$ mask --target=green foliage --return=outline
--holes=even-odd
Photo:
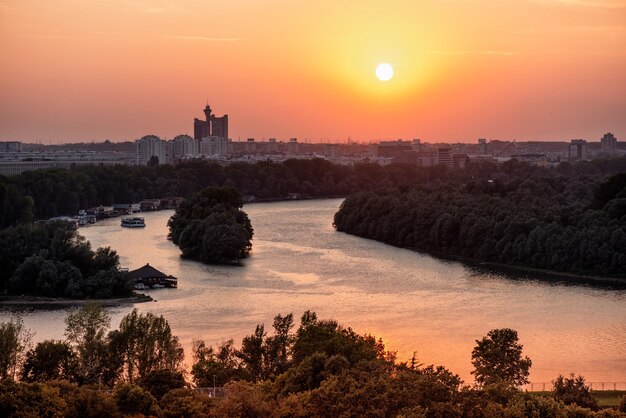
[[[522,418],[531,417],[554,418],[563,418],[572,416],[564,412],[562,405],[553,399],[535,396],[528,393],[520,393],[517,397],[513,399],[506,409],[504,416],[507,418]]]
[[[581,377],[568,379],[559,376],[555,381],[554,398],[520,391],[514,387],[527,377],[529,359],[522,358],[516,332],[508,329],[494,330],[479,342],[474,352],[477,379],[482,379],[483,386],[463,387],[460,377],[441,366],[423,366],[413,357],[410,362],[396,363],[394,354],[384,351],[384,345],[370,336],[362,336],[331,321],[318,320],[314,312],[306,312],[296,333],[292,333],[293,315],[275,316],[273,336],[267,336],[261,324],[252,335],[245,338],[241,350],[235,349],[231,340],[214,349],[199,341],[194,342],[194,363],[192,373],[197,384],[211,387],[213,373],[220,378],[219,385],[224,387],[225,398],[213,399],[186,386],[177,355],[168,361],[162,362],[168,355],[158,347],[171,346],[177,352],[177,339],[171,335],[166,321],[161,317],[132,312],[123,319],[119,330],[106,333],[109,318],[98,306],[88,306],[67,316],[67,341],[44,341],[28,352],[23,378],[33,380],[71,378],[72,363],[78,359],[79,372],[75,380],[83,386],[59,380],[42,383],[17,383],[7,379],[0,381],[0,417],[109,417],[134,416],[181,417],[242,416],[251,417],[303,417],[320,416],[361,417],[494,417],[511,418],[534,417],[597,417],[610,418],[620,416],[617,410],[594,411],[574,403],[566,405],[568,397],[587,400],[588,390]],[[128,347],[133,347],[137,357],[151,358],[145,365],[170,364],[170,369],[148,370],[137,382],[140,386],[128,383]],[[141,361],[135,361],[132,367],[135,378],[140,377]],[[122,382],[111,391],[101,390],[117,381]],[[103,385],[92,385],[95,375]]]
[[[191,371],[194,382],[198,387],[208,387],[217,386],[221,387],[231,381],[239,380],[244,377],[243,371],[239,366],[237,355],[237,351],[233,346],[233,340],[228,340],[218,347],[217,352],[211,347],[207,348],[203,341],[194,341],[193,348],[194,363]]]
[[[476,341],[477,345],[472,352],[472,363],[475,369],[471,373],[475,375],[476,382],[480,385],[502,384],[514,387],[518,387],[528,382],[529,370],[532,364],[531,360],[527,357],[522,357],[522,350],[523,346],[519,344],[517,332],[509,328],[490,330],[485,338]]]
[[[538,176],[507,177],[503,180],[490,181],[478,179],[429,185],[398,191],[360,192],[349,196],[342,204],[334,219],[336,230],[411,249],[490,262],[581,274],[626,278],[626,197],[622,188],[618,193],[616,184],[622,175],[615,176],[602,183],[603,177],[582,176],[561,177],[551,170]],[[591,196],[596,189],[595,201]]]
[[[32,334],[24,326],[21,318],[17,317],[5,322],[0,322],[0,381],[9,380],[13,380],[18,374],[25,359],[25,352],[31,344]]]
[[[163,370],[174,372],[178,371],[184,357],[184,351],[177,338],[172,335],[170,326],[163,316],[156,316],[151,313],[139,314],[136,308],[120,321],[119,332],[111,336],[117,343],[118,356],[123,360],[127,380],[132,383],[138,379],[144,379],[152,372]]]
[[[597,411],[599,408],[597,400],[593,396],[591,392],[591,388],[585,384],[585,379],[581,376],[576,376],[572,373],[569,378],[559,375],[553,382],[552,394],[555,399],[562,402],[567,405],[574,404],[584,408],[588,408]]]
[[[0,289],[6,288],[10,294],[24,294],[54,297],[88,298],[86,297],[107,298],[132,295],[132,281],[127,274],[119,270],[119,258],[116,252],[106,248],[100,248],[94,252],[91,247],[70,223],[59,221],[40,224],[26,224],[0,230]]]
[[[293,314],[283,316],[279,314],[273,319],[274,335],[267,338],[263,323],[257,326],[254,334],[244,337],[241,350],[237,354],[242,363],[242,367],[248,379],[255,381],[259,380],[272,379],[287,370],[291,353],[291,347],[293,336],[289,333],[293,325]]]
[[[221,188],[209,187],[183,202],[178,208],[168,223],[170,230],[170,237],[181,249],[183,257],[194,259],[207,263],[231,263],[248,256],[251,248],[251,242],[253,230],[246,214],[241,210],[242,202],[237,191],[231,188]]]
[[[0,417],[25,418],[54,417],[55,418],[67,417],[68,407],[66,402],[61,398],[59,389],[43,384],[36,383],[32,384],[22,383],[17,383],[4,380],[0,382]]]
[[[162,417],[167,418],[204,418],[209,416],[207,413],[211,404],[210,399],[195,393],[189,389],[179,388],[170,391],[162,397],[160,403],[162,411]]]
[[[226,394],[225,398],[221,400],[214,411],[216,416],[231,417],[243,417],[258,418],[275,416],[275,404],[269,395],[267,389],[259,385],[255,385],[248,382],[235,382],[226,386]]]
[[[618,411],[621,412],[626,413],[626,395],[623,395],[619,401],[618,406]]]
[[[30,382],[42,382],[54,380],[61,380],[74,381],[78,380],[79,374],[79,362],[76,354],[68,343],[64,341],[46,340],[37,344],[35,348],[27,352],[22,373],[22,380]]]
[[[110,318],[100,305],[92,304],[88,304],[69,313],[65,320],[66,325],[66,329],[65,333],[67,340],[77,352],[80,364],[81,377],[81,381],[87,383],[100,383],[103,374],[108,365],[106,352],[108,348],[105,336],[110,323]]]
[[[172,390],[180,389],[186,387],[186,384],[182,373],[183,372],[165,369],[159,369],[148,372],[139,382],[140,386],[147,390],[154,397],[159,400]]]
[[[130,384],[123,384],[115,387],[114,396],[117,407],[120,412],[126,415],[142,414],[146,416],[161,416],[161,411],[157,401],[149,392],[138,386]]]
[[[117,408],[114,398],[110,395],[88,387],[82,387],[70,396],[66,397],[65,400],[68,406],[68,411],[65,416],[68,418],[121,418],[121,415]]]
[[[302,317],[300,326],[296,333],[293,349],[293,364],[298,364],[306,358],[316,353],[324,353],[329,357],[336,355],[341,355],[352,365],[362,361],[370,361],[382,357],[381,349],[373,336],[361,336],[349,328],[344,328],[335,321],[331,320],[319,320],[314,312],[306,311]]]

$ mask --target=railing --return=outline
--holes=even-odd
[[[197,387],[193,389],[197,392],[205,394],[212,398],[219,398],[224,397],[224,388],[222,387]]]
[[[585,382],[592,390],[619,390],[626,391],[626,382]],[[531,392],[540,391],[551,391],[553,388],[553,382],[533,382],[523,386],[523,390],[524,389]]]

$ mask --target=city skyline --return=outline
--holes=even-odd
[[[263,3],[243,0],[225,3],[149,1],[96,1],[62,0],[53,4],[29,1],[0,1],[0,48],[5,58],[0,66],[0,140],[53,143],[87,140],[134,140],[150,133],[171,138],[179,134],[192,134],[193,119],[206,101],[231,119],[228,128],[230,138],[291,138],[316,142],[358,142],[419,138],[432,142],[469,142],[481,138],[527,141],[585,139],[598,141],[606,131],[622,140],[626,129],[626,3],[610,0],[506,0],[488,6],[473,0],[379,2],[358,0],[304,4],[274,0]],[[383,82],[374,71],[381,62],[393,66],[392,79]]]

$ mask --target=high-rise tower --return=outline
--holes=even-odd
[[[219,137],[228,140],[228,115],[218,117],[213,114],[211,107],[207,104],[203,111],[205,115],[205,121],[197,118],[194,119],[194,139],[200,141],[204,138],[211,137]]]

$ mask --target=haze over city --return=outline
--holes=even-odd
[[[133,140],[150,133],[169,138],[182,133],[191,134],[191,119],[207,101],[230,117],[230,138],[297,138],[315,142],[374,141],[382,139],[419,138],[433,142],[473,141],[477,138],[541,140],[599,139],[604,132],[613,131],[619,139],[626,134],[626,4],[620,0],[505,0],[489,3],[472,0],[424,1],[366,1],[360,0],[304,2],[282,1],[96,1],[62,0],[53,2],[0,0],[0,140],[53,143],[92,140]],[[394,72],[386,82],[374,72],[380,63],[388,63]]]

